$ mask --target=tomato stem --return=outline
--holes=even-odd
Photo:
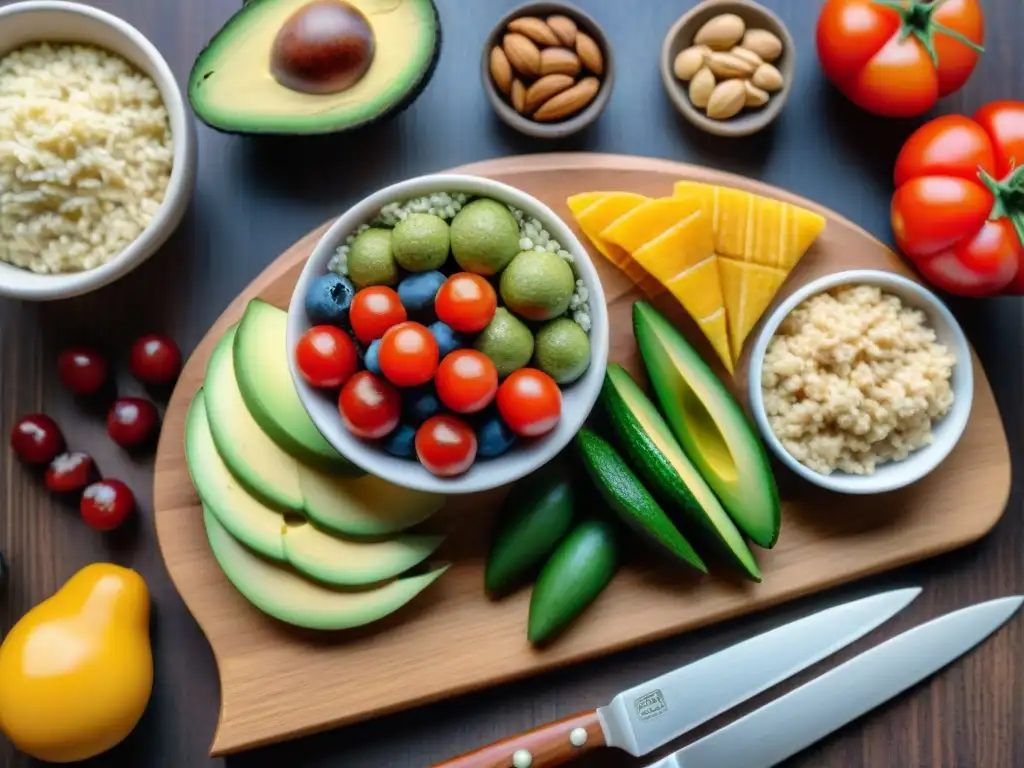
[[[993,221],[1003,218],[1008,218],[1012,224],[1022,246],[1024,246],[1024,165],[1012,169],[1008,175],[1002,180],[998,181],[983,168],[979,167],[978,174],[979,178],[992,194],[994,201],[988,220]]]
[[[899,38],[901,42],[912,36],[918,39],[927,52],[934,66],[939,67],[939,60],[935,45],[934,34],[941,34],[951,38],[979,53],[984,53],[984,47],[971,40],[961,33],[935,20],[933,15],[947,0],[872,0],[877,4],[895,11],[901,16],[901,28]]]

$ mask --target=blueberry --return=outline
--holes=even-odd
[[[420,312],[432,309],[436,295],[446,278],[440,271],[429,271],[410,274],[399,283],[397,290],[401,301],[408,312]]]
[[[349,310],[355,291],[353,284],[346,278],[332,272],[320,276],[312,282],[306,296],[305,307],[310,322],[314,324],[328,324],[347,328],[349,321]]]
[[[478,455],[483,458],[495,458],[507,452],[512,446],[516,438],[501,418],[495,413],[491,413],[477,425]]]
[[[403,458],[413,458],[415,455],[415,438],[416,432],[415,428],[407,424],[402,424],[396,429],[384,440],[383,445],[386,451],[395,456]]]
[[[437,341],[439,349],[439,357],[443,359],[446,355],[455,350],[467,345],[462,335],[457,333],[446,324],[440,321],[436,321],[429,326],[429,329]]]
[[[367,370],[376,375],[381,375],[381,370],[379,360],[379,351],[381,344],[380,338],[372,342],[367,349],[364,358],[364,364]]]
[[[406,393],[406,412],[409,419],[415,423],[422,423],[442,410],[441,404],[432,386],[428,386],[411,390]]]

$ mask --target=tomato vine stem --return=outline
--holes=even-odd
[[[949,0],[871,0],[876,4],[896,11],[901,19],[900,41],[903,42],[913,35],[926,50],[935,67],[939,67],[939,58],[935,46],[935,34],[941,34],[951,38],[979,53],[984,53],[984,48],[961,33],[935,20],[933,14]]]
[[[978,177],[993,195],[994,201],[988,220],[993,221],[1003,218],[1008,218],[1013,226],[1022,246],[1024,246],[1024,166],[1019,166],[1012,169],[1010,173],[1002,180],[997,180],[983,168],[979,166]]]

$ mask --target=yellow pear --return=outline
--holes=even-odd
[[[135,727],[148,704],[154,676],[149,633],[150,598],[146,584],[137,572],[115,565],[97,562],[80,570],[57,592],[24,615],[0,645],[0,729],[21,751],[40,760],[61,763],[83,760],[102,753],[120,743]]]

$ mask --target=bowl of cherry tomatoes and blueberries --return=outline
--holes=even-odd
[[[84,522],[97,531],[109,531],[119,527],[129,518],[136,506],[135,496],[129,487],[119,479],[101,476],[95,461],[89,453],[70,449],[62,430],[54,419],[42,412],[23,415],[16,421],[10,436],[11,450],[23,464],[40,469],[45,487],[57,497],[76,502]],[[61,350],[57,360],[57,375],[63,388],[82,401],[94,402],[111,394],[113,387],[111,366],[106,356],[92,347],[76,346]],[[123,449],[131,451],[153,445],[159,432],[160,415],[153,401],[143,397],[115,396],[108,406],[106,418],[107,432],[111,440]],[[181,369],[182,359],[180,350],[173,340],[165,336],[153,334],[140,337],[131,345],[128,362],[130,371],[136,380],[149,387],[167,387],[175,381]]]
[[[378,191],[343,214],[324,236],[305,265],[290,303],[287,336],[291,374],[303,404],[320,432],[342,455],[368,472],[409,488],[453,494],[476,492],[513,482],[543,465],[564,448],[586,419],[599,394],[608,355],[608,321],[603,291],[593,263],[569,227],[543,203],[513,187],[484,178],[447,174],[419,177]]]

